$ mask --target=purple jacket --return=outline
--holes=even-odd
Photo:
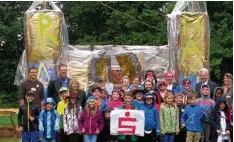
[[[92,117],[88,116],[88,114],[86,110],[84,110],[81,115],[78,121],[80,131],[82,131],[82,129],[85,129],[85,134],[95,134],[95,131],[98,130],[100,131],[98,132],[101,132],[104,126],[104,121],[100,111],[97,111],[96,115],[94,116],[96,117]]]

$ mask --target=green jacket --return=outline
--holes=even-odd
[[[138,140],[138,137],[135,135],[131,135],[131,142],[134,142]],[[123,135],[119,135],[118,138],[120,140],[125,140],[125,137],[127,136]],[[120,109],[124,109],[124,106],[126,105],[123,105],[118,108]],[[133,106],[135,105],[132,105],[133,110],[137,109]]]
[[[162,134],[169,133],[178,133],[179,131],[179,112],[178,108],[174,105],[170,105],[170,106],[167,104],[163,103],[160,108],[160,129]]]

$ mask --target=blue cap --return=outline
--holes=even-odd
[[[47,98],[44,104],[45,105],[48,103],[53,103],[51,104],[55,105],[55,100],[54,102],[53,98],[49,98],[51,97]]]

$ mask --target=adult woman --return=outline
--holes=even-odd
[[[124,92],[130,91],[129,86],[129,80],[128,76],[124,76],[121,81],[122,85],[121,89],[125,91]]]
[[[154,85],[155,84],[156,86],[157,82],[157,79],[155,74],[153,70],[147,70],[145,76],[145,80],[149,80],[148,79],[152,81]],[[155,85],[154,88],[156,87]]]
[[[78,93],[79,94],[79,98],[80,98],[78,101],[81,105],[83,109],[85,107],[86,99],[86,94],[84,90],[79,89],[79,85],[78,81],[72,79],[69,83],[70,93],[70,94],[74,92]]]
[[[164,97],[167,92],[171,92],[171,91],[167,89],[167,85],[165,80],[162,80],[158,82],[157,85],[158,91],[156,93],[156,107],[159,112],[160,110],[161,103],[165,102],[164,101],[163,99]]]
[[[133,84],[131,84],[129,88],[130,88],[131,91],[135,90],[137,88],[141,88],[143,91],[144,89],[143,85],[139,84],[141,83],[141,77],[138,76],[134,78],[136,79],[133,80]]]
[[[223,97],[225,97],[228,107],[229,110],[232,106],[233,102],[233,88],[232,84],[233,78],[232,74],[228,73],[225,73],[224,78],[223,93],[224,93]]]
[[[186,105],[187,105],[188,102],[186,101],[188,101],[187,98],[187,97],[189,93],[193,93],[196,92],[192,90],[191,85],[191,81],[187,78],[185,78],[182,83],[183,89],[182,93],[181,93],[183,96],[183,104]]]
[[[144,83],[144,92],[145,94],[152,90],[154,90],[154,84],[151,80],[147,79],[146,79]]]

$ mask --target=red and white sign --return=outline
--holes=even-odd
[[[144,136],[144,124],[145,120],[144,111],[140,110],[122,110],[119,109],[111,111],[110,122],[110,131],[111,135],[133,135]]]

